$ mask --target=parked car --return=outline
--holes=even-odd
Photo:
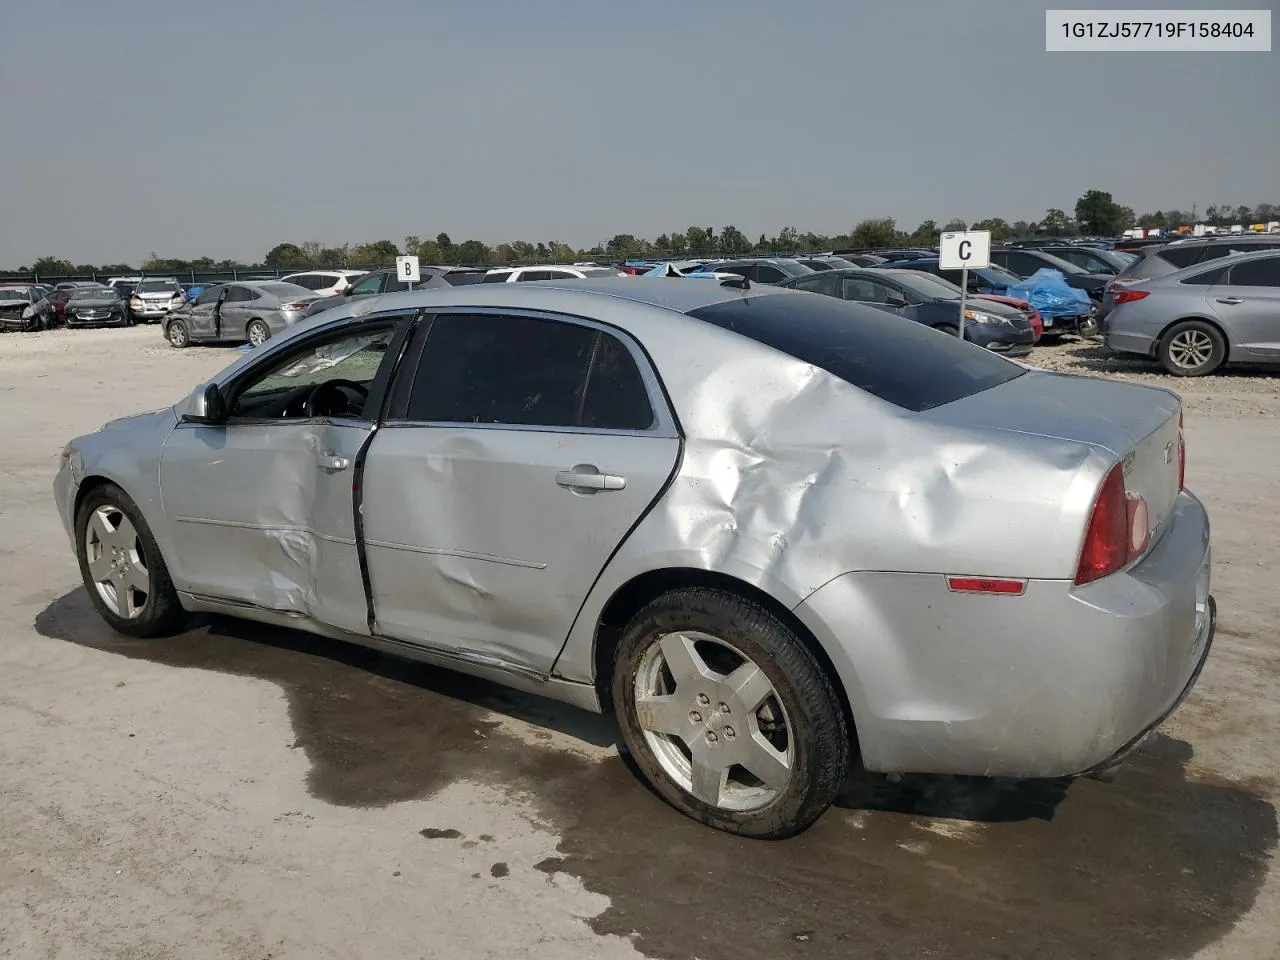
[[[336,307],[352,296],[358,298],[408,290],[410,285],[399,279],[395,268],[383,268],[366,273],[346,287],[338,297],[326,297],[315,300],[308,309],[308,316]],[[483,269],[463,267],[420,265],[420,282],[413,285],[413,289],[429,289],[481,283],[488,272]]]
[[[128,310],[134,322],[148,323],[161,321],[170,311],[182,305],[184,301],[183,289],[174,277],[146,277],[138,283],[128,301]]]
[[[196,301],[183,304],[169,313],[163,321],[163,334],[172,346],[179,348],[202,342],[246,342],[258,347],[303,317],[310,306],[319,299],[314,292],[297,285],[276,280],[220,284],[207,288]]]
[[[789,278],[808,275],[816,272],[813,268],[803,265],[795,258],[742,258],[720,261],[712,261],[705,264],[703,269],[720,273],[731,273],[747,278],[750,282],[764,284],[775,284],[784,282]]]
[[[1040,341],[1044,329],[1042,317],[1037,309],[1027,300],[1015,297],[988,293],[984,294],[969,293],[966,299],[970,306],[981,309],[983,301],[990,301],[1014,308],[1026,321],[1034,331],[1036,343]],[[902,268],[919,280],[926,280],[934,284],[940,285],[948,291],[950,296],[959,298],[961,287],[935,274],[924,271],[912,271]]]
[[[44,329],[46,325],[46,313],[40,309],[40,305],[46,298],[46,293],[43,288],[30,284],[0,283],[0,330],[17,331],[31,331]]]
[[[1137,281],[1143,281],[1171,274],[1196,265],[1250,251],[1280,249],[1280,236],[1273,235],[1237,236],[1207,237],[1150,245],[1138,251],[1138,259],[1123,270],[1106,286],[1099,313],[1101,317],[1106,317],[1115,305],[1115,291]]]
[[[1209,522],[1201,502],[1184,489],[1180,399],[1169,390],[1039,371],[863,305],[761,285],[622,278],[414,291],[341,307],[243,355],[174,407],[115,421],[66,445],[54,483],[54,497],[94,609],[111,628],[129,636],[158,637],[183,628],[188,612],[211,611],[345,639],[598,710],[612,707],[634,766],[671,805],[702,822],[748,837],[779,838],[804,830],[832,803],[853,761],[869,770],[1031,778],[1097,774],[1120,762],[1176,708],[1199,676],[1215,630]]]
[[[1118,274],[1137,258],[1134,254],[1125,253],[1079,245],[1069,246],[1046,246],[1038,249],[1042,252],[1066,261],[1087,272],[1102,275],[1114,276]]]
[[[885,311],[953,336],[960,335],[960,295],[958,290],[954,293],[927,275],[904,269],[890,271],[871,268],[847,268],[832,270],[784,281],[782,286],[860,303]],[[964,315],[964,338],[984,348],[1013,356],[1024,356],[1032,350],[1036,337],[1034,329],[1022,312],[1014,308],[992,302],[967,305]]]
[[[626,272],[613,267],[561,265],[548,265],[490,269],[484,276],[482,282],[487,283],[582,279],[628,276]]]
[[[94,287],[82,287],[72,291],[64,309],[64,323],[69,327],[104,326],[132,326],[132,320],[125,302],[115,288],[104,285]]]
[[[365,271],[341,269],[317,270],[291,274],[280,278],[280,282],[293,283],[311,290],[319,296],[331,296],[340,294],[357,278],[365,275]]]
[[[47,329],[65,323],[65,313],[66,305],[73,291],[83,288],[97,288],[103,286],[93,281],[64,281],[55,285],[53,290],[46,299],[45,316],[45,325]]]
[[[1111,275],[1091,272],[1053,255],[1037,249],[993,248],[990,252],[990,262],[1003,268],[1023,279],[1029,278],[1041,269],[1054,269],[1063,274],[1069,286],[1085,291],[1094,301],[1102,300],[1104,287]]]
[[[1179,376],[1201,376],[1215,372],[1225,363],[1280,366],[1280,250],[1265,250],[1201,262],[1182,270],[1147,279],[1130,281],[1114,292],[1115,305],[1103,322],[1105,344],[1113,351],[1156,358],[1167,372]]]
[[[968,290],[969,294],[1007,296],[1010,288],[1017,288],[1024,283],[1021,278],[1007,270],[994,264],[985,268],[973,268],[968,271]],[[1092,332],[1095,322],[1091,314],[1077,312],[1067,313],[1039,310],[1043,338],[1055,338],[1066,332]],[[929,273],[947,280],[958,287],[962,277],[962,270],[943,270],[937,258],[907,262],[889,262],[880,266],[884,269],[909,269]]]

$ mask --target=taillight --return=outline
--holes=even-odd
[[[1106,476],[1092,508],[1075,579],[1077,585],[1087,584],[1116,572],[1145,551],[1149,543],[1149,522],[1147,505],[1143,497],[1126,492],[1123,465],[1117,464]]]
[[[1125,303],[1132,302],[1143,299],[1149,295],[1147,291],[1139,290],[1119,290],[1114,293],[1114,304],[1117,306]]]
[[[1179,413],[1178,428],[1178,449],[1179,471],[1179,491],[1185,489],[1186,451],[1186,445],[1183,427],[1183,413],[1180,407]]]
[[[306,309],[309,304],[305,301],[301,302],[294,302],[283,305],[282,309],[298,311]]]

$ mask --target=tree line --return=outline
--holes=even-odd
[[[1008,222],[998,217],[969,222],[954,219],[940,226],[930,218],[907,232],[891,217],[863,219],[846,234],[827,235],[786,226],[775,236],[760,234],[754,241],[736,226],[693,226],[649,239],[620,233],[601,245],[581,249],[557,240],[508,242],[491,245],[476,239],[455,242],[443,231],[432,239],[410,234],[400,244],[390,240],[330,246],[315,241],[277,243],[257,265],[202,257],[190,261],[152,254],[139,267],[149,273],[226,271],[262,267],[281,269],[330,268],[364,268],[387,265],[401,254],[417,255],[424,263],[474,265],[604,259],[671,258],[742,255],[759,252],[806,252],[837,249],[896,246],[935,246],[942,231],[988,229],[996,241],[1037,237],[1115,236],[1132,227],[1170,229],[1201,223],[1221,227],[1280,219],[1280,204],[1262,203],[1255,205],[1210,204],[1201,214],[1174,209],[1139,214],[1115,201],[1109,192],[1093,189],[1077,199],[1072,215],[1059,208],[1049,208],[1040,220]],[[130,273],[139,268],[124,264],[75,264],[60,257],[46,256],[14,272],[23,274],[58,275]]]

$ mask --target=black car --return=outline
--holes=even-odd
[[[720,262],[709,262],[701,269],[722,273],[733,273],[742,276],[751,282],[774,285],[781,284],[791,278],[811,275],[817,272],[813,267],[804,265],[799,259],[776,257],[774,258],[743,258]]]
[[[805,277],[798,277],[777,285],[862,303],[900,316],[954,336],[959,334],[960,318],[960,290],[928,275],[905,269],[850,268],[825,271]],[[963,338],[985,348],[1011,356],[1023,356],[1030,352],[1036,340],[1036,334],[1031,324],[1020,310],[994,301],[983,300],[966,304]]]
[[[1088,272],[1113,276],[1117,275],[1133,261],[1134,255],[1080,245],[1070,246],[1047,246],[1038,248],[1038,252],[1045,253],[1066,261]]]
[[[347,286],[339,295],[322,297],[314,301],[303,316],[310,316],[345,303],[352,297],[363,297],[408,290],[411,285],[399,279],[396,268],[383,268],[366,273]],[[420,280],[411,286],[414,290],[456,286],[482,282],[488,270],[476,268],[448,266],[430,266],[424,265],[419,268]]]
[[[991,249],[989,261],[1024,279],[1045,268],[1057,270],[1063,274],[1069,286],[1083,290],[1095,301],[1101,301],[1106,284],[1113,275],[1090,272],[1075,264],[1038,249],[1000,247]]]

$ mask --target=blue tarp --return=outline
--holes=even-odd
[[[1026,300],[1046,318],[1073,317],[1087,313],[1092,305],[1087,293],[1068,284],[1062,272],[1051,268],[1042,268],[1018,284],[1010,286],[1005,292],[1007,296]]]

